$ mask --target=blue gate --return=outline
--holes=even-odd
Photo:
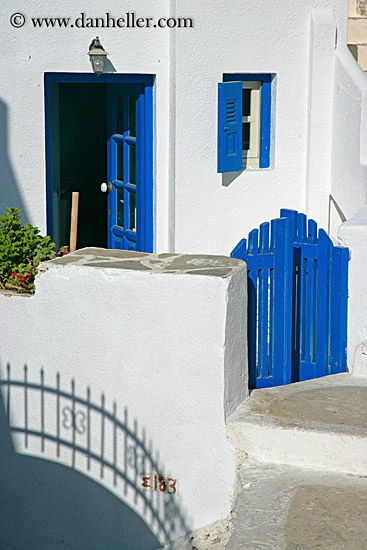
[[[260,230],[254,229],[249,233],[248,240],[242,238],[230,255],[245,261],[248,269],[248,334],[249,388],[260,388],[287,384],[346,371],[348,272],[349,249],[342,247],[334,246],[325,231],[317,228],[316,222],[293,210],[281,209],[280,218],[260,224]]]

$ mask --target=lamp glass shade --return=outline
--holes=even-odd
[[[92,66],[94,73],[99,74],[103,72],[105,64],[106,56],[105,52],[104,54],[96,54],[90,55],[90,59],[92,64]]]

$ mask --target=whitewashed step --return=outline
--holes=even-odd
[[[345,373],[309,381],[267,389],[254,390],[248,399],[242,403],[227,422],[229,438],[237,449],[263,461],[363,475],[367,475],[367,377],[353,375]]]

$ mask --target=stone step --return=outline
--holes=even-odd
[[[225,550],[358,550],[366,549],[367,533],[367,478],[312,470],[304,468],[262,463],[250,458],[243,463],[240,471],[238,492],[230,524],[230,535],[228,543],[224,546]]]
[[[367,538],[367,477],[336,473],[278,464],[265,463],[249,457],[242,464],[237,479],[237,490],[232,514],[228,524],[223,520],[192,533],[173,543],[165,545],[161,550],[351,550],[365,550]]]
[[[238,450],[262,461],[329,470],[353,474],[367,475],[367,377],[345,373],[299,383],[266,389],[254,390],[248,399],[241,404],[227,422],[228,435]]]

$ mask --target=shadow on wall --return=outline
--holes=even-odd
[[[91,399],[91,390],[87,387],[86,398],[76,395],[74,379],[71,384],[71,392],[62,391],[60,375],[57,374],[55,387],[44,384],[44,370],[40,371],[39,383],[30,382],[28,369],[25,365],[21,378],[14,379],[9,364],[6,379],[0,381],[0,473],[0,537],[1,547],[10,550],[24,548],[28,550],[39,549],[98,550],[102,549],[141,550],[154,550],[160,546],[159,540],[171,540],[188,530],[185,520],[168,486],[164,487],[168,494],[141,491],[138,486],[140,472],[157,473],[164,468],[158,458],[153,458],[152,442],[146,443],[145,432],[140,438],[136,419],[132,430],[128,427],[128,412],[124,408],[124,421],[118,420],[117,405],[113,403],[112,411],[107,410],[103,393],[99,405]],[[13,448],[19,450],[41,457],[20,455]],[[109,483],[119,495],[121,499],[108,489]],[[90,478],[92,470],[99,481]],[[140,509],[140,516],[133,508]]]
[[[229,187],[243,172],[243,170],[240,171],[223,173],[222,176],[222,186],[227,187]]]
[[[8,148],[8,124],[7,107],[5,103],[0,100],[0,215],[2,215],[7,207],[15,207],[20,209],[23,223],[28,223],[30,218],[20,195],[17,182],[9,159]]]

